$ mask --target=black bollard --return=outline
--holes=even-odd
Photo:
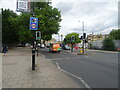
[[[32,49],[32,70],[35,70],[35,49]]]

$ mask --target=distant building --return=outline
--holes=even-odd
[[[54,38],[50,39],[52,40],[46,41],[45,40],[45,44],[48,45],[51,43],[54,43],[58,41]]]
[[[88,42],[100,40],[102,40],[110,35],[108,34],[89,34],[91,35],[87,35]]]

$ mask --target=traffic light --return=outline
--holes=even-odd
[[[83,36],[81,36],[80,39],[81,41],[83,38]]]
[[[36,40],[40,40],[41,38],[41,32],[40,31],[36,31]]]
[[[66,38],[65,37],[64,42],[66,42]]]
[[[71,41],[75,41],[75,36],[71,36]]]
[[[87,38],[86,37],[86,33],[83,33],[83,39]]]

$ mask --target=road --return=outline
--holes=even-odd
[[[87,84],[89,87],[94,88],[118,88],[118,54],[116,53],[103,52],[95,51],[88,51],[88,54],[86,55],[77,55],[70,53],[65,52],[67,51],[63,51],[60,53],[50,53],[49,54],[48,49],[40,49],[40,52],[45,55],[46,58],[58,64],[61,69],[68,73],[70,77],[74,77],[73,79],[78,83],[79,83],[80,85],[81,81],[85,81],[83,82],[82,82],[85,86]],[[80,78],[81,78],[81,80],[77,80]]]

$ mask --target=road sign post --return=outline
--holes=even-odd
[[[30,17],[30,25],[29,29],[34,31],[37,30],[38,30],[38,18],[34,17]],[[36,47],[33,40],[33,47],[34,45],[32,52],[33,56],[32,54],[32,70],[35,70],[35,49]],[[39,34],[39,36],[40,36],[40,35]],[[37,37],[37,39],[38,39],[38,38]]]
[[[32,52],[32,70],[35,70],[35,49],[33,49]]]
[[[71,52],[73,52],[73,43],[75,40],[75,36],[74,35],[70,37],[71,45]]]

